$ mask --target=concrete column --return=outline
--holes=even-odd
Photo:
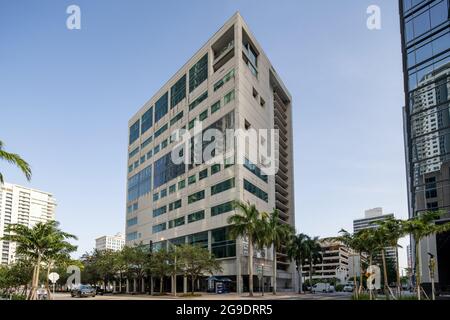
[[[141,286],[141,293],[145,293],[145,279],[143,276]]]
[[[152,296],[154,292],[153,289],[154,285],[153,281],[153,277],[151,277],[150,280],[150,293]]]
[[[236,287],[237,293],[238,295],[242,294],[243,290],[243,285],[242,272],[242,267],[241,263],[242,257],[242,240],[239,236],[236,240]]]
[[[116,293],[116,282],[114,279],[113,284],[113,293]]]
[[[186,276],[184,276],[183,279],[183,291],[185,295],[187,292],[187,280],[188,280]]]
[[[129,291],[129,280],[127,277],[126,282],[126,292],[128,295]]]
[[[119,280],[119,293],[122,293],[122,280]]]
[[[137,291],[137,280],[136,277],[133,281],[133,292],[137,293],[138,289]]]

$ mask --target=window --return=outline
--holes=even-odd
[[[133,211],[139,210],[138,209],[138,203],[137,202],[133,204]]]
[[[211,166],[211,175],[215,174],[216,173],[220,172],[221,168],[221,165],[219,164],[215,164]]]
[[[265,106],[265,101],[261,96],[260,101],[260,106],[263,107]]]
[[[176,201],[169,204],[169,211],[171,211],[181,208],[182,204],[182,200],[180,199]]]
[[[268,202],[268,194],[262,190],[251,183],[244,179],[244,189],[262,200],[266,202]]]
[[[160,223],[162,224],[154,225],[152,228],[152,232],[154,233],[158,233],[163,231],[166,230],[166,223]]]
[[[188,129],[190,130],[191,129],[195,126],[195,123],[196,119],[194,119],[190,121],[188,125]]]
[[[159,199],[159,192],[155,193],[153,195],[153,201],[158,201]]]
[[[167,123],[155,132],[154,137],[156,139],[158,137],[168,129],[168,125]]]
[[[182,180],[178,182],[178,188],[179,190],[184,189],[186,185],[186,181],[184,180]]]
[[[200,210],[202,211],[195,212],[191,214],[188,215],[188,223],[192,223],[196,221],[203,220],[205,217],[205,212],[204,210]]]
[[[206,91],[196,99],[189,105],[189,111],[193,110],[195,108],[208,97],[208,92]]]
[[[208,177],[208,169],[205,169],[199,172],[199,180],[200,180],[204,179]]]
[[[155,147],[153,151],[154,154],[156,155],[160,150],[160,145],[159,145],[155,146]]]
[[[224,98],[224,105],[228,104],[229,103],[233,100],[235,99],[235,92],[233,89],[232,91],[225,95]]]
[[[169,186],[169,194],[175,193],[176,191],[176,184],[172,184],[174,185]]]
[[[201,121],[202,121],[206,119],[207,119],[208,115],[208,111],[207,109],[201,113],[200,112],[199,119]]]
[[[139,161],[135,161],[134,164],[134,169],[138,168],[139,166]]]
[[[253,97],[256,99],[258,97],[258,93],[256,89],[254,87],[253,90]]]
[[[171,157],[171,152],[168,153],[156,161],[154,165],[155,172],[154,177],[154,188],[157,188],[162,185],[172,180],[185,173],[186,168],[184,163],[178,164],[173,164]]]
[[[162,189],[160,192],[160,197],[161,199],[166,197],[167,195],[167,189]]]
[[[146,157],[147,155],[147,160],[148,160],[152,157],[153,153],[153,150],[151,150],[147,153]]]
[[[226,180],[211,187],[211,195],[214,195],[225,191],[235,187],[235,178],[231,178],[231,179]]]
[[[189,92],[191,92],[207,79],[208,75],[208,54],[205,54],[189,71]]]
[[[137,146],[134,150],[129,153],[129,158],[131,158],[138,154],[140,150],[139,146],[138,148]]]
[[[129,165],[131,166],[128,166],[128,173],[131,173],[133,170],[133,165]]]
[[[132,226],[137,225],[138,221],[136,216],[135,218],[129,219],[127,221],[127,227],[131,227]]]
[[[155,104],[155,123],[157,122],[163,117],[167,114],[168,110],[168,93],[166,92]]]
[[[207,248],[208,246],[208,232],[200,232],[202,233],[193,234],[188,236],[188,243],[192,245],[197,245],[201,247]]]
[[[268,182],[268,178],[267,175],[262,174],[262,173],[259,167],[258,167],[247,159],[248,158],[245,158],[244,167],[255,175],[259,178],[265,182]]]
[[[223,78],[214,84],[214,91],[215,91],[219,90],[222,86],[235,77],[235,72],[233,68],[232,70],[227,73]]]
[[[141,134],[144,134],[147,130],[151,128],[153,124],[153,107],[152,107],[144,113],[141,119]]]
[[[218,101],[211,106],[211,114],[214,113],[220,109],[221,105],[220,99],[219,101]]]
[[[126,240],[129,241],[137,240],[138,236],[137,232],[131,232],[133,233],[128,233],[126,236]]]
[[[234,203],[230,201],[213,207],[211,207],[211,216],[216,216],[224,213],[229,212],[234,210],[233,204]]]
[[[188,185],[190,185],[196,183],[196,175],[191,175],[193,176],[188,177]]]
[[[162,141],[161,145],[161,149],[163,149],[167,147],[168,145],[168,140],[167,139],[163,141]]]
[[[180,226],[185,224],[185,217],[182,217],[169,221],[169,229]]]
[[[129,143],[130,145],[136,141],[139,138],[140,134],[140,129],[139,131],[140,125],[140,120],[138,120],[130,127],[129,132]]]
[[[201,200],[205,198],[205,191],[203,190],[198,192],[197,192],[188,196],[188,204],[194,203]]]
[[[164,206],[157,209],[154,209],[153,212],[153,217],[157,217],[166,213],[167,211],[167,206]]]
[[[425,195],[426,199],[435,198],[437,197],[437,188],[436,179],[435,177],[425,178]]]
[[[256,51],[251,44],[248,41],[243,43],[244,48],[243,53],[243,59],[244,61],[247,65],[254,76],[257,76],[257,59],[258,55]]]
[[[249,130],[251,126],[251,125],[245,118],[245,130]]]
[[[174,84],[171,88],[171,108],[175,107],[178,103],[182,101],[186,96],[186,75],[182,75],[184,76]]]
[[[182,111],[179,113],[174,117],[170,120],[170,125],[172,126],[182,119],[183,117],[183,111]]]
[[[128,202],[133,201],[146,194],[150,192],[151,188],[151,184],[152,166],[150,165],[142,170],[138,173],[128,179],[128,185],[127,189],[128,197]]]
[[[230,237],[230,233],[228,228],[222,228],[211,231],[211,251],[215,258],[223,258],[232,257],[236,256],[236,244],[235,240]]]
[[[145,140],[141,145],[141,149],[143,149],[149,145],[153,140],[153,136],[151,136]]]

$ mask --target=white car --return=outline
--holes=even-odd
[[[327,283],[318,283],[312,286],[312,293],[328,293],[335,292],[335,290],[334,286]]]
[[[342,290],[344,292],[353,292],[354,290],[354,286],[350,284],[348,284],[344,286]]]

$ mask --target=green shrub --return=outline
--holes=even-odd
[[[345,286],[341,284],[337,284],[339,285],[336,285],[335,290],[338,292],[342,292],[344,287]]]
[[[363,293],[356,296],[354,293],[351,298],[353,300],[370,300],[370,295],[366,293]]]

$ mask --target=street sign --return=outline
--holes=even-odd
[[[59,274],[58,274],[54,272],[49,274],[49,279],[53,284],[57,282],[59,278]]]

